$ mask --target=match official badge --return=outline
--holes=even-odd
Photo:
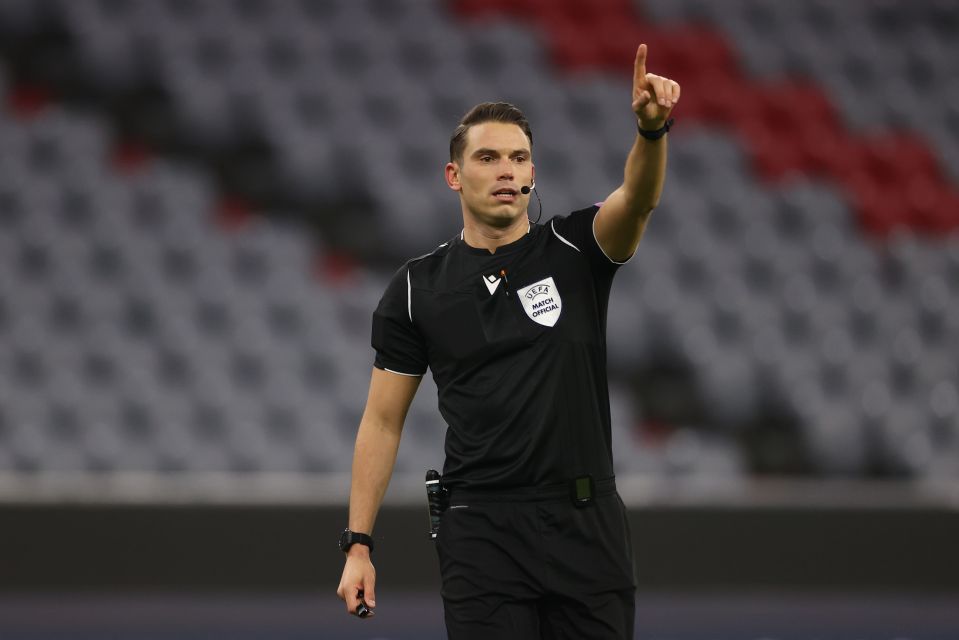
[[[562,309],[562,303],[560,295],[552,277],[549,277],[520,290],[518,296],[526,313],[533,321],[545,326],[553,327],[560,317]]]

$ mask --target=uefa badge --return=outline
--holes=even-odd
[[[519,290],[518,296],[527,315],[535,322],[544,326],[553,327],[559,319],[562,309],[562,303],[560,295],[552,277],[549,277]]]

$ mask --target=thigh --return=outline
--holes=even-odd
[[[543,527],[546,534],[550,573],[549,596],[541,610],[542,638],[582,638],[633,640],[636,586],[630,532],[625,508],[616,494],[599,497],[594,504],[581,508],[566,504],[556,504],[544,509]]]
[[[534,601],[513,601],[494,594],[487,595],[474,600],[449,600],[444,597],[444,616],[449,640],[534,640],[540,638],[540,622],[539,611]]]
[[[549,592],[574,600],[584,599],[592,595],[627,590],[636,586],[630,531],[626,511],[617,494],[601,496],[591,505],[579,509],[568,502],[541,506],[543,535],[550,572]]]
[[[575,599],[556,597],[544,601],[540,608],[541,639],[546,640],[576,640],[586,638],[593,640],[634,640],[635,596],[633,588],[620,591],[611,592]]]
[[[444,514],[437,541],[446,625],[450,640],[516,638],[539,638],[539,617],[536,601],[542,594],[540,573],[544,562],[541,547],[536,540],[535,523],[526,504],[479,504],[457,505],[459,508],[449,510]]]

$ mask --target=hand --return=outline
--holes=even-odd
[[[667,78],[646,72],[647,44],[639,44],[634,65],[634,71],[632,97],[632,108],[639,120],[641,128],[645,130],[654,130],[662,127],[680,96],[680,88],[679,84]]]
[[[345,601],[347,611],[352,615],[357,615],[357,608],[361,602],[365,602],[370,610],[368,617],[374,616],[375,600],[375,570],[368,553],[358,550],[354,554],[354,549],[360,548],[365,549],[362,545],[354,545],[347,554],[346,562],[337,592],[338,596]]]

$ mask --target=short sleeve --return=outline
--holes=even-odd
[[[608,271],[613,272],[628,260],[621,262],[615,261],[608,257],[599,245],[594,232],[594,221],[600,205],[592,205],[592,206],[573,212],[567,216],[553,218],[549,224],[552,228],[552,232],[573,246],[586,255],[590,262],[601,271]]]
[[[425,374],[428,365],[426,346],[421,334],[412,323],[410,305],[409,265],[405,265],[393,277],[373,314],[371,343],[375,353],[374,367],[404,375],[417,376]]]

